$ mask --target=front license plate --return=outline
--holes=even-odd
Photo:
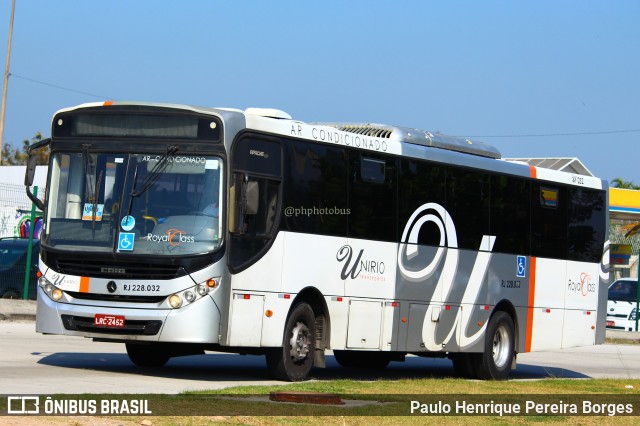
[[[99,314],[95,314],[94,319],[94,326],[104,327],[123,328],[125,324],[125,316],[115,315]]]
[[[613,321],[606,321],[606,326],[609,327],[613,327],[615,326],[615,322]]]

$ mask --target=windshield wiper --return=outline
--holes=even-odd
[[[157,181],[164,171],[168,165],[168,160],[177,153],[179,147],[171,146],[167,148],[167,153],[160,158],[155,165],[151,171],[150,170],[144,181],[140,190],[136,190],[136,180],[134,177],[134,187],[132,188],[131,197],[138,197],[144,193]],[[137,166],[136,169],[136,173],[135,177],[137,178]]]
[[[92,176],[90,168],[90,157],[89,150],[92,145],[86,144],[82,144],[82,153],[84,170],[85,176],[86,188],[86,192],[87,198],[89,202],[93,202],[94,197],[93,196],[93,189],[91,183]]]
[[[82,152],[84,169],[86,186],[86,193],[88,202],[92,204],[92,225],[95,229],[95,224],[98,207],[98,202],[99,192],[103,175],[103,171],[101,171],[93,186],[90,184],[93,177],[90,167],[90,155],[89,150],[91,146],[90,144],[82,144]]]
[[[131,214],[133,198],[138,197],[146,192],[159,178],[165,170],[168,164],[168,160],[177,153],[179,147],[173,146],[169,146],[166,153],[157,162],[151,171],[147,175],[140,190],[137,190],[137,184],[139,165],[137,163],[134,173],[132,188],[129,199],[129,202],[127,210],[127,217]]]

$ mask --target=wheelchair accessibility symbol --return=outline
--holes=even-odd
[[[133,251],[134,245],[135,233],[120,232],[118,242],[118,251]]]
[[[517,277],[525,277],[526,275],[526,257],[524,256],[517,256]]]

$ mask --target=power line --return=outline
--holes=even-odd
[[[456,137],[473,138],[526,138],[535,137],[539,138],[544,137],[575,136],[601,135],[610,134],[636,133],[640,131],[640,129],[626,129],[624,130],[612,130],[588,132],[551,133],[531,134],[517,134],[495,135],[472,135],[458,136]],[[11,73],[9,75],[19,79],[54,88],[66,91],[89,96],[106,100],[111,100],[115,98],[77,90],[54,84],[34,79]]]
[[[82,91],[76,90],[50,83],[34,79],[12,73],[8,75],[13,77],[31,82],[50,87],[62,90],[79,94],[85,95],[102,99],[106,100],[110,100],[114,98],[104,96]]]
[[[625,130],[610,130],[606,131],[586,132],[560,133],[531,134],[523,134],[501,135],[476,135],[462,136],[460,137],[473,138],[516,138],[539,137],[571,136],[593,135],[612,134],[627,133],[640,132],[640,129],[629,129]]]

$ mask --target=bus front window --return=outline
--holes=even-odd
[[[47,223],[42,242],[51,247],[82,251],[115,252],[122,254],[151,255],[191,255],[211,252],[219,247],[222,233],[220,211],[222,200],[222,160],[214,156],[128,154],[128,155],[83,153],[55,153],[52,163],[51,187]]]

